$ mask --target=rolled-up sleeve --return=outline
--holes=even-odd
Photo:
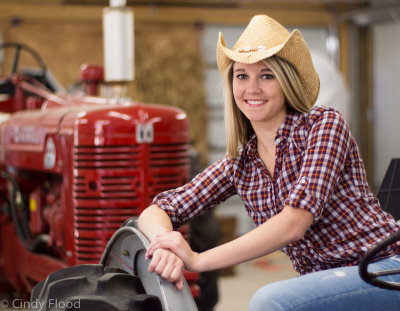
[[[232,184],[229,177],[230,163],[230,159],[226,157],[215,163],[196,176],[188,183],[181,187],[163,192],[156,196],[153,201],[153,204],[156,204],[168,214],[174,227],[177,228],[190,220],[202,212],[213,207],[236,193],[235,188]]]
[[[312,213],[316,222],[321,215],[324,207],[330,199],[338,179],[343,168],[351,145],[351,136],[349,128],[339,113],[333,110],[327,110],[317,118],[312,125],[307,137],[305,150],[299,175],[284,204],[297,208],[302,208]]]

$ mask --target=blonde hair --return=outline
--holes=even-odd
[[[239,144],[245,146],[254,134],[254,131],[250,122],[237,106],[234,99],[232,87],[233,71],[233,63],[232,61],[223,74],[224,92],[225,125],[227,144],[227,152],[229,157],[234,159],[237,155]],[[302,113],[307,113],[311,110],[312,106],[308,101],[302,84],[297,71],[293,65],[279,56],[275,55],[264,60],[265,64],[272,70],[279,82],[285,96],[285,100],[289,110],[293,110]]]

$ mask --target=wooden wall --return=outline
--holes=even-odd
[[[66,87],[79,80],[79,68],[84,63],[103,64],[102,26],[91,23],[51,23],[44,21],[42,22],[22,22],[19,24],[7,27],[2,33],[4,43],[10,41],[23,43],[29,46],[38,52],[45,62],[48,68],[60,83]],[[25,59],[20,60],[22,65],[35,65],[31,58],[28,60],[24,52]],[[12,50],[7,52],[7,60],[10,61]]]

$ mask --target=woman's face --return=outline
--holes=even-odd
[[[233,63],[233,78],[232,85],[233,93],[236,104],[253,125],[259,122],[282,123],[287,113],[287,109],[284,94],[280,84],[274,74],[262,60],[253,64]]]

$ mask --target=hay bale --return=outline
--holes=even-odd
[[[165,104],[182,108],[188,115],[190,121],[191,135],[195,147],[202,155],[202,163],[205,164],[208,153],[207,135],[207,127],[208,113],[205,101],[205,95],[203,79],[204,67],[200,47],[200,41],[201,31],[195,27],[185,27],[158,25],[137,25],[135,37],[135,58],[136,68],[135,72],[136,78],[130,89],[134,98],[142,102]]]

